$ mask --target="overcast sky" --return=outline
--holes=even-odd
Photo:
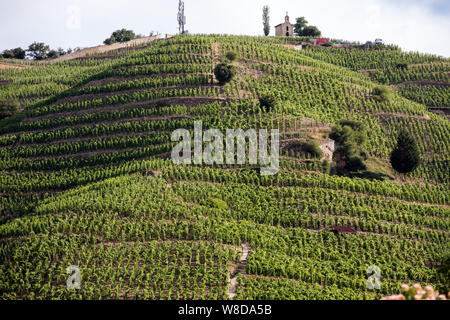
[[[271,35],[274,35],[274,26],[284,21],[285,12],[288,11],[292,22],[298,17],[305,16],[311,25],[316,25],[326,37],[364,42],[382,37],[387,43],[394,43],[406,50],[437,54],[450,57],[450,0],[244,0],[185,0],[185,13],[187,17],[187,28],[190,33],[209,33],[261,35],[263,31],[262,22],[262,6],[268,4],[271,10]],[[21,46],[26,47],[34,41],[45,42],[53,48],[84,47],[99,45],[116,29],[125,27],[146,35],[153,31],[163,34],[174,34],[178,31],[177,18],[178,0],[18,0],[10,1],[0,0],[0,50]]]

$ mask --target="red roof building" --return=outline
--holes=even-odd
[[[310,39],[310,42],[316,45],[320,45],[324,43],[329,43],[330,41],[330,39],[328,38],[313,38],[315,39]]]

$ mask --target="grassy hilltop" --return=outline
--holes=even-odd
[[[10,64],[0,60],[0,99],[15,99],[21,102],[21,112],[0,121],[0,299],[228,299],[372,299],[398,292],[402,283],[430,284],[444,293],[450,290],[448,272],[441,268],[450,254],[450,123],[448,119],[450,59],[401,51],[394,48],[375,50],[311,47],[298,52],[287,38],[220,36],[179,36],[174,38],[61,62]],[[170,161],[171,133],[178,128],[192,129],[195,120],[203,120],[203,128],[276,128],[280,130],[281,170],[276,176],[263,176],[251,165],[179,166]],[[367,169],[356,173],[339,172],[338,161],[328,161],[302,149],[307,142],[322,145],[328,141],[333,126],[345,120],[357,121],[366,128],[367,138],[360,147],[367,158]],[[401,128],[417,141],[423,160],[415,172],[402,176],[391,169],[389,158]],[[233,64],[238,73],[230,83],[220,86],[212,72],[230,51],[237,54]],[[79,265],[82,279],[81,290],[66,290],[67,266]],[[381,291],[366,290],[368,266],[381,267]],[[334,226],[347,226],[359,231],[355,234],[334,234],[327,229]],[[260,98],[270,96],[276,102],[269,109],[260,105]],[[382,99],[373,92],[383,86],[390,97]]]

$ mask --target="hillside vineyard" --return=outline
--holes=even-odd
[[[401,283],[431,285],[441,292],[448,292],[450,280],[441,267],[450,254],[450,123],[448,117],[450,60],[436,56],[402,52],[396,49],[373,50],[315,47],[295,50],[291,39],[283,37],[181,36],[60,62],[36,64],[24,63],[22,68],[0,68],[0,79],[9,81],[0,87],[0,98],[19,99],[25,110],[0,122],[0,299],[376,299],[399,292]],[[201,121],[204,129],[280,130],[280,168],[276,175],[263,176],[255,165],[176,165],[169,159],[174,146],[172,131],[185,128],[193,135],[194,121]],[[367,139],[361,147],[368,159],[366,174],[337,174],[333,164],[295,147],[309,140],[326,143],[333,126],[344,120],[358,121],[367,128]],[[389,158],[402,128],[417,142],[423,160],[415,171],[402,176],[391,169]],[[232,63],[238,71],[231,82],[220,86],[213,71],[231,50],[238,56]],[[381,286],[378,291],[367,288],[370,266],[377,266],[381,272]],[[68,270],[72,265],[80,269],[80,289],[67,290]],[[374,88],[386,85],[392,97],[382,101],[373,95]],[[272,108],[263,108],[258,100],[270,94],[278,103]],[[353,228],[357,233],[332,233],[329,229],[336,226]],[[397,67],[407,62],[408,69]]]

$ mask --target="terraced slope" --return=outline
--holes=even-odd
[[[411,100],[428,106],[430,111],[450,116],[450,76],[450,64],[448,60],[442,57],[431,55],[422,55],[418,53],[404,53],[399,50],[352,50],[341,48],[326,48],[314,47],[308,49],[305,54],[314,58],[349,68],[367,75],[372,79],[382,84],[389,85],[403,96]]]
[[[283,46],[285,39],[240,37],[185,36],[100,55],[22,69],[1,69],[0,77],[9,83],[0,89],[0,96],[21,98],[25,110],[13,117],[0,121],[0,219],[0,256],[0,298],[142,299],[371,299],[378,295],[396,292],[402,282],[420,282],[448,291],[448,280],[438,267],[449,254],[449,122],[445,117],[429,112],[425,105],[409,100],[394,91],[392,101],[380,102],[370,94],[377,83],[346,66],[333,65],[307,51],[297,51]],[[170,133],[177,128],[192,129],[195,120],[202,120],[204,128],[280,128],[283,151],[280,172],[275,176],[261,176],[252,166],[176,166],[168,158],[173,146]],[[331,175],[326,163],[289,147],[310,139],[325,143],[332,124],[348,119],[359,120],[370,128],[369,140],[363,147],[369,156],[372,175],[390,177],[386,181]],[[400,128],[406,128],[417,140],[425,159],[416,172],[406,177],[398,176],[388,168],[388,157]],[[237,77],[226,86],[219,86],[211,72],[230,50],[237,52]],[[367,267],[378,265],[382,273],[382,290],[375,292],[366,289]],[[78,265],[82,274],[81,290],[66,290],[66,268],[72,265]],[[258,97],[269,93],[277,96],[280,103],[268,112],[259,106]],[[333,226],[348,226],[360,231],[354,235],[336,235],[326,230]],[[242,248],[250,248],[245,265],[241,262]],[[231,277],[236,285],[230,295]]]

